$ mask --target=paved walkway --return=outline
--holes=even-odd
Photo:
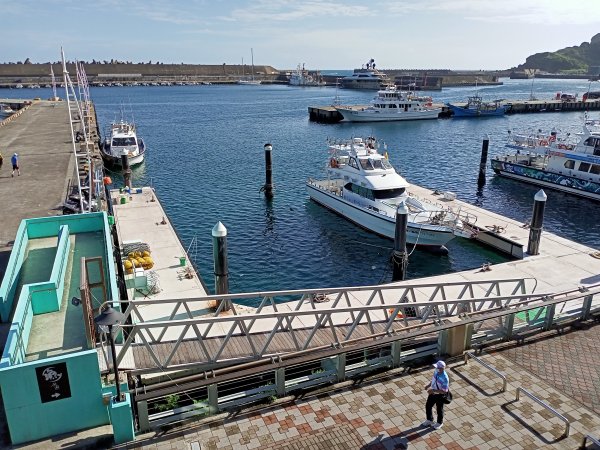
[[[520,346],[512,343],[502,344],[480,357],[507,376],[508,389],[501,393],[502,380],[474,361],[465,364],[460,360],[448,363],[454,400],[447,408],[444,426],[440,431],[422,427],[426,395],[422,389],[434,371],[429,366],[408,372],[397,370],[372,377],[361,383],[348,383],[334,391],[310,393],[304,396],[243,413],[217,417],[158,432],[138,436],[136,442],[114,448],[221,450],[254,449],[438,449],[574,449],[579,447],[585,434],[600,435],[600,411],[596,408],[600,397],[600,354],[597,349],[600,333],[600,325],[595,325],[560,334],[554,331],[532,337]],[[93,441],[93,430],[68,437],[40,442],[26,448],[63,448],[77,445],[103,447],[109,442],[108,426],[96,431],[101,441]],[[571,423],[570,437],[562,437],[566,425],[549,412],[523,395],[516,402],[515,391],[520,386],[530,391],[566,416]]]
[[[72,175],[74,170],[68,112],[66,102],[48,102],[43,101],[32,104],[22,115],[0,128],[0,150],[5,158],[0,173],[0,202],[2,212],[0,216],[0,281],[3,276],[18,227],[22,219],[62,214],[62,203],[65,197],[68,180]],[[19,162],[21,169],[21,176],[10,177],[12,169],[10,158],[14,152],[19,153]]]
[[[426,397],[422,389],[433,371],[428,368],[406,374],[397,371],[352,387],[302,398],[279,405],[205,424],[191,425],[159,435],[140,436],[135,444],[127,448],[226,449],[324,449],[341,448],[388,449],[401,448],[505,449],[535,449],[542,448],[573,449],[579,447],[585,433],[600,435],[600,410],[593,411],[580,404],[581,399],[590,407],[596,405],[600,394],[600,355],[594,343],[600,336],[600,325],[559,335],[555,332],[546,333],[523,345],[505,345],[481,357],[506,375],[509,383],[506,392],[501,393],[502,381],[474,360],[465,365],[461,360],[448,365],[455,399],[448,407],[444,427],[437,431],[419,426],[424,419],[423,407]],[[570,436],[563,439],[564,423],[540,406],[523,395],[515,402],[515,391],[520,385],[550,404],[572,422]],[[581,377],[586,371],[589,377]]]

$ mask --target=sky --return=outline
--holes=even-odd
[[[302,62],[310,69],[351,69],[360,67],[372,57],[380,69],[506,69],[524,63],[527,56],[539,52],[552,51],[590,41],[591,37],[600,32],[600,0],[298,0],[0,0],[3,34],[0,62],[32,60],[40,63],[59,60],[62,45],[68,60],[88,61],[117,59],[123,61],[204,64],[231,64],[250,63],[252,47],[255,65],[270,65],[279,70],[292,69]]]

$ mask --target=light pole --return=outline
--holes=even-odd
[[[122,401],[120,386],[117,359],[113,335],[113,326],[119,326],[123,323],[125,316],[120,312],[109,306],[107,306],[99,315],[94,318],[94,322],[99,326],[104,326],[108,327],[108,337],[111,349],[114,372],[116,388],[116,396],[115,403]]]

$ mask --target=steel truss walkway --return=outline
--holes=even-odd
[[[375,340],[391,336],[401,339],[402,335],[439,327],[452,317],[481,317],[475,326],[474,333],[484,329],[499,331],[506,328],[506,315],[523,307],[548,301],[548,294],[534,294],[538,282],[531,278],[466,282],[432,283],[266,292],[205,297],[193,299],[153,300],[136,300],[127,302],[126,315],[126,338],[118,348],[118,364],[134,373],[148,373],[169,370],[191,369],[206,370],[293,352],[320,350],[333,347],[350,347],[357,341],[368,339]],[[144,308],[158,304],[167,310],[162,320],[145,320]],[[253,301],[260,303],[254,313],[245,313],[236,304]],[[222,312],[225,302],[221,301],[219,307],[211,311],[208,306],[220,300],[228,300],[233,303],[232,311]],[[483,321],[484,314],[496,311],[505,312],[491,323]],[[532,321],[540,319],[543,310],[537,310],[537,317],[531,316]]]

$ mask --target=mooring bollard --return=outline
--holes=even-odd
[[[132,185],[131,180],[131,170],[129,166],[128,154],[128,150],[122,150],[121,156],[122,170],[124,180],[124,184],[126,188],[127,187],[131,189]]]
[[[405,279],[406,270],[408,262],[408,256],[406,248],[408,215],[408,208],[403,200],[397,207],[395,228],[394,249],[392,256],[393,272],[392,277],[392,281],[401,281]]]
[[[484,186],[486,182],[486,170],[488,154],[489,142],[489,135],[485,135],[482,145],[480,164],[479,170],[478,185],[480,188]]]
[[[272,169],[272,144],[268,143],[264,145],[265,157],[265,165],[266,181],[263,189],[267,198],[273,198]]]
[[[229,293],[228,284],[228,269],[227,246],[227,229],[220,221],[212,228],[213,246],[213,254],[215,283],[215,293],[218,295]],[[221,310],[225,311],[231,309],[231,304],[230,300],[225,300],[226,303]]]
[[[535,255],[539,254],[539,247],[543,225],[544,213],[547,197],[543,189],[538,191],[534,197],[533,217],[530,226],[530,230],[528,244],[527,253],[531,255]]]

